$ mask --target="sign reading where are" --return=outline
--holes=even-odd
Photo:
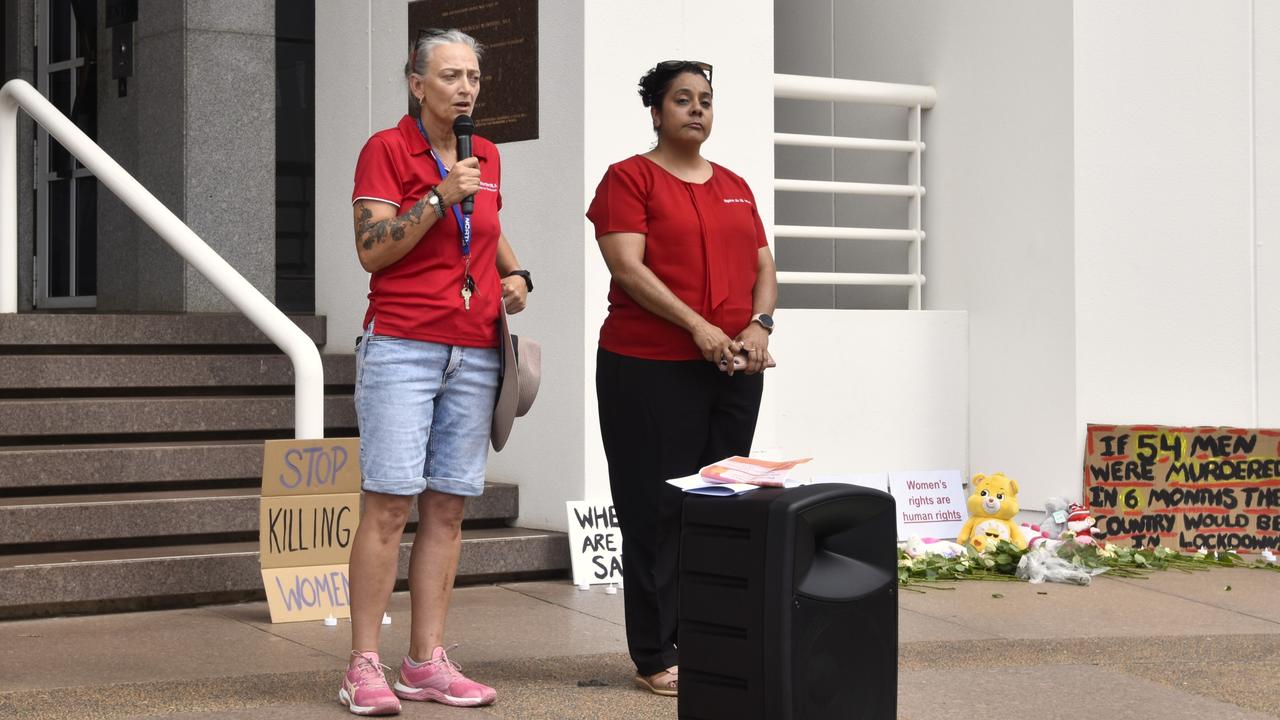
[[[261,572],[273,623],[321,619],[329,616],[350,617],[347,562],[360,516],[359,438],[302,440],[274,440],[265,442],[259,524]]]
[[[568,517],[569,540],[573,581],[576,585],[612,583],[622,582],[622,538],[613,504],[594,503],[583,501],[567,501],[566,505]]]

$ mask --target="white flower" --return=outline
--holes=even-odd
[[[1205,558],[1208,554],[1207,548],[1202,547],[1198,549],[1196,554],[1201,558]]]
[[[1264,561],[1269,564],[1277,564],[1277,556],[1269,549],[1264,549],[1261,554]]]

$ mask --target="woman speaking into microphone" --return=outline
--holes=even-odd
[[[373,134],[362,150],[354,173],[353,212],[356,250],[361,266],[371,274],[364,333],[358,346],[355,400],[359,424],[364,510],[350,556],[352,652],[338,697],[355,715],[382,715],[400,712],[400,698],[469,707],[493,703],[495,690],[467,678],[445,653],[444,626],[459,557],[464,499],[482,493],[494,403],[499,381],[499,312],[520,313],[533,286],[500,229],[501,177],[498,149],[482,137],[471,137],[471,115],[480,89],[480,44],[460,30],[424,30],[412,45],[405,71],[413,108],[395,127]],[[410,644],[393,691],[383,673],[379,653],[379,627],[395,582],[401,536],[415,504],[420,518],[408,569],[412,609]]]

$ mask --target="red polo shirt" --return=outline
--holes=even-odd
[[[711,179],[701,184],[682,181],[649,159],[637,155],[611,166],[601,181],[587,213],[598,238],[613,232],[645,234],[644,263],[678,298],[732,338],[742,331],[751,320],[759,250],[768,243],[750,188],[742,178],[713,162]],[[616,282],[610,282],[609,311],[600,333],[600,347],[620,355],[659,360],[699,360],[703,356],[686,330],[651,313],[633,300]]]
[[[501,303],[500,281],[495,264],[500,231],[500,158],[496,147],[484,138],[473,136],[473,154],[480,159],[481,189],[474,197],[470,271],[477,285],[468,311],[460,294],[465,275],[461,244],[461,232],[452,209],[439,219],[409,253],[392,265],[371,274],[365,326],[373,319],[377,334],[462,346],[491,347],[498,345],[497,321]],[[357,162],[352,202],[363,199],[389,203],[398,207],[398,215],[406,212],[424,196],[429,188],[441,183],[440,173],[414,117],[405,115],[396,127],[380,131],[367,140]]]

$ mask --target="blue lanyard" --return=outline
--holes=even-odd
[[[461,251],[464,258],[469,260],[471,245],[471,217],[462,213],[459,205],[455,204],[451,207],[460,231],[461,237]],[[417,124],[421,134],[428,145],[431,155],[437,166],[440,178],[444,180],[448,173],[439,157],[431,147],[430,140],[419,117]]]

